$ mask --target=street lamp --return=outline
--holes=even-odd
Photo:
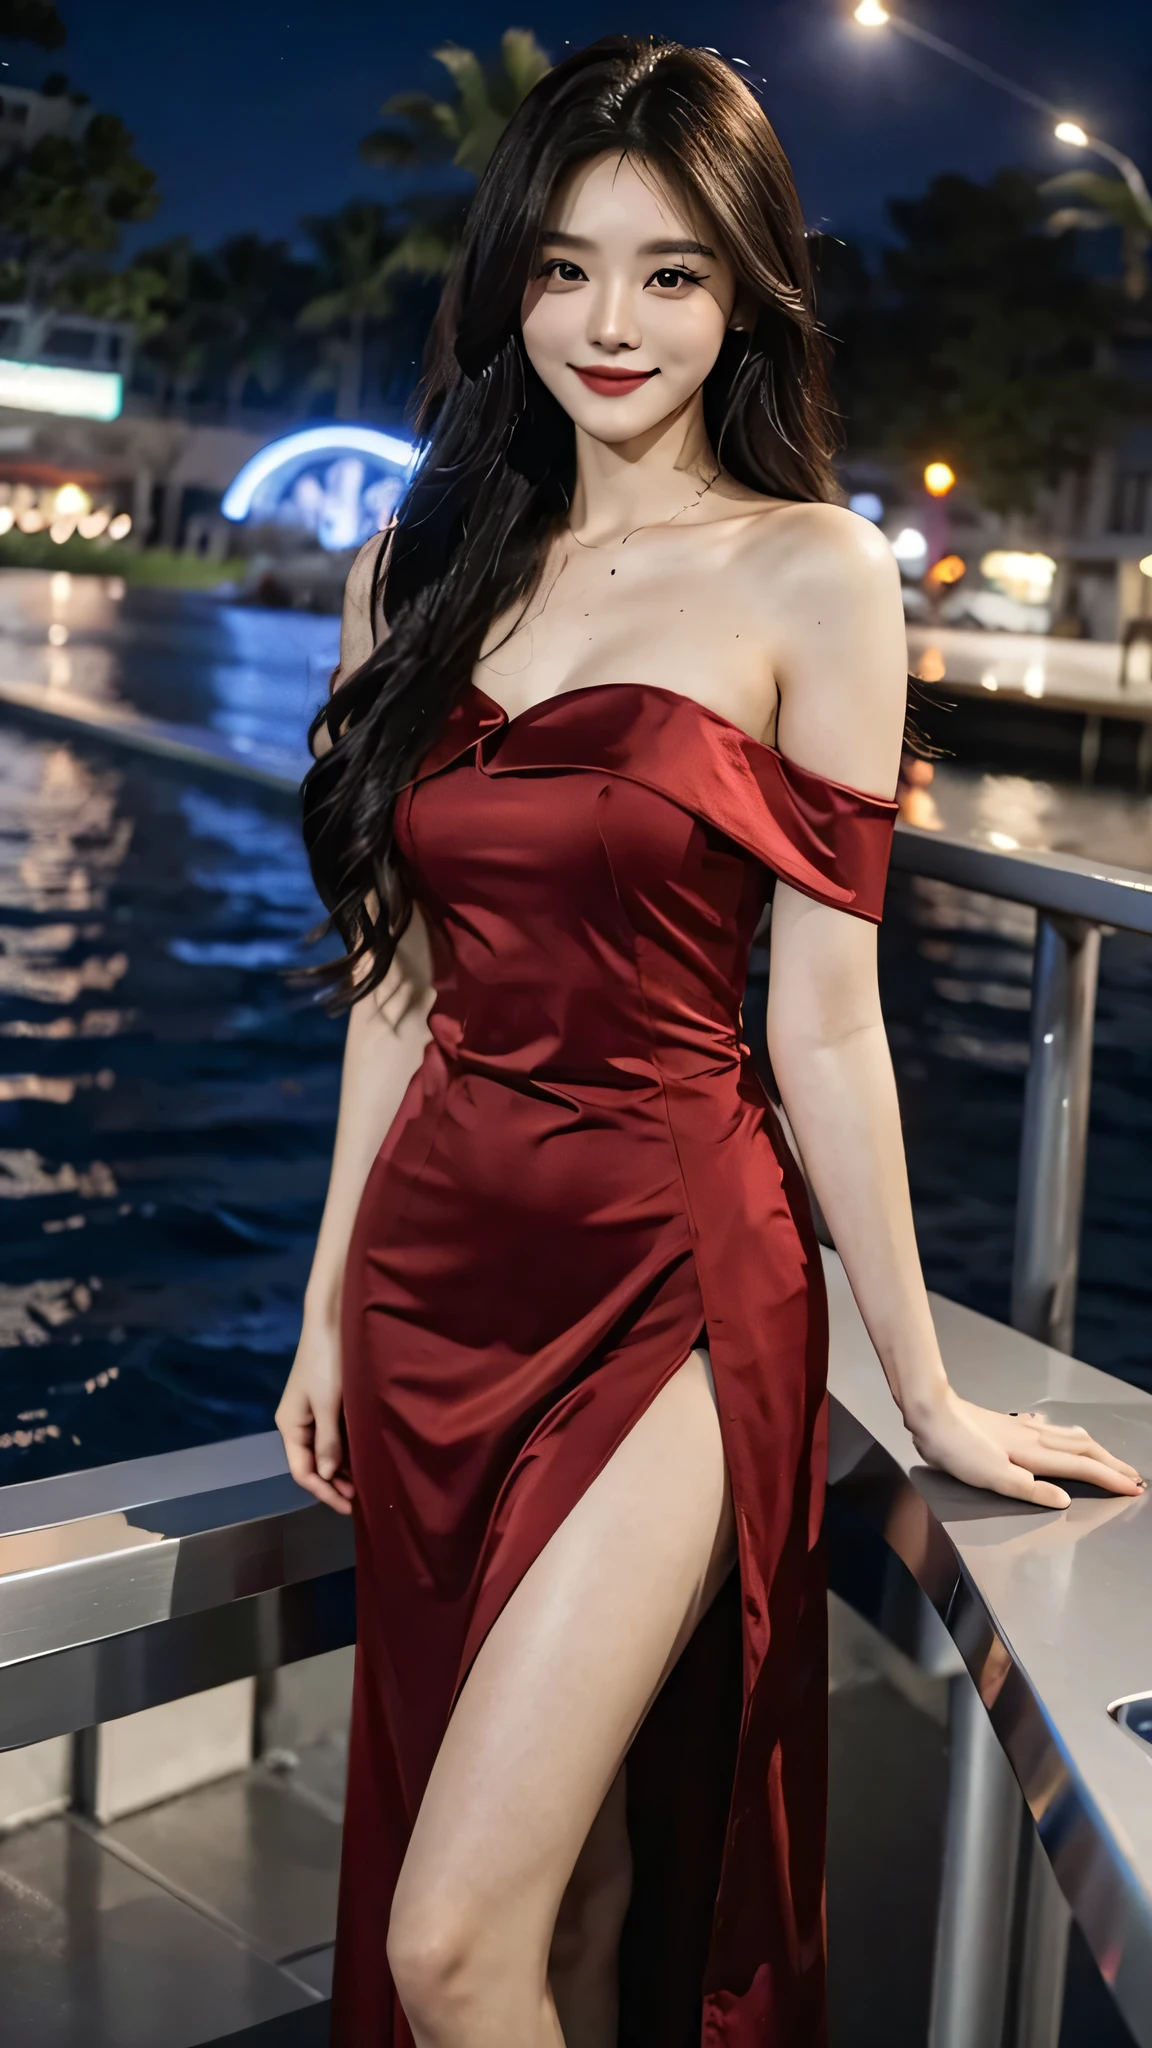
[[[1131,158],[1110,144],[1088,134],[1078,122],[1062,119],[1056,125],[1054,132],[1056,139],[1066,145],[1098,155],[1109,161],[1117,168],[1148,222],[1152,226],[1152,198],[1140,169]]]
[[[1055,120],[1062,120],[1062,111],[1028,89],[1007,78],[986,64],[915,24],[890,11],[880,0],[860,0],[852,15],[857,25],[870,30],[890,28],[953,62],[1001,90]]]
[[[1117,168],[1133,196],[1144,219],[1152,227],[1152,196],[1140,171],[1132,159],[1112,145],[1090,135],[1079,122],[1068,118],[1059,108],[951,44],[886,9],[880,0],[860,0],[853,13],[854,22],[867,29],[889,28],[934,51],[1053,120],[1055,138],[1067,146],[1086,150],[1105,158]]]

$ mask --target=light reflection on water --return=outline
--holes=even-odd
[[[339,621],[333,617],[283,613],[223,602],[207,593],[178,593],[123,585],[121,580],[7,570],[0,573],[0,682],[31,682],[107,705],[124,705],[167,723],[207,728],[242,746],[300,753],[310,715],[323,697],[338,654]]]
[[[0,1481],[267,1427],[294,1344],[302,1285],[326,1184],[343,1031],[279,979],[318,914],[294,818],[255,792],[192,780],[139,756],[37,736],[5,722],[0,769]],[[894,876],[881,941],[884,994],[905,1120],[921,1244],[931,1284],[1002,1318],[1006,1313],[1034,922],[1026,909],[922,879]],[[140,590],[114,596],[93,580],[73,579],[67,598],[41,578],[0,575],[0,674],[46,677],[48,660],[67,656],[90,687],[155,717],[249,736],[255,744],[296,748],[335,657],[337,623]],[[1152,944],[1118,935],[1103,950],[1078,1349],[1095,1362],[1151,1384]],[[1152,813],[1146,800],[940,766],[927,794],[940,829],[1152,869]],[[67,623],[67,642],[48,642],[51,624]]]
[[[143,758],[57,744],[9,725],[0,753],[0,1267],[0,1481],[266,1427],[296,1339],[301,1284],[322,1201],[335,1104],[341,1029],[286,987],[278,971],[303,958],[299,939],[319,915],[293,817],[231,788],[221,796]]]
[[[913,804],[902,803],[902,813],[910,823],[995,845],[1002,850],[1045,851],[1095,859],[1108,864],[1152,873],[1152,802],[1148,797],[1123,791],[1057,783],[1016,774],[969,771],[947,764],[936,764],[930,787],[912,792]]]

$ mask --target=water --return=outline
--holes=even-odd
[[[291,809],[225,783],[202,783],[126,752],[38,736],[4,724],[0,785],[0,1482],[266,1428],[298,1335],[300,1289],[323,1198],[343,1030],[284,982],[281,971],[308,958],[300,939],[320,916]],[[337,656],[338,620],[273,613],[99,579],[7,571],[0,575],[0,680],[26,681],[226,735],[257,752],[297,754]]]
[[[325,1190],[343,1031],[280,973],[307,957],[300,939],[319,916],[290,805],[90,742],[59,741],[3,720],[0,740],[0,1482],[266,1428],[296,1342],[301,1292]],[[1016,1162],[1026,1052],[1032,921],[1023,909],[898,875],[880,940],[884,994],[898,1076],[922,1249],[931,1285],[1003,1319],[1007,1312]],[[0,675],[51,680],[53,659],[72,664],[58,686],[129,702],[153,716],[246,736],[259,748],[295,750],[336,655],[336,621],[223,606],[210,598],[104,587],[0,575]],[[1103,948],[1078,1349],[1082,1356],[1151,1388],[1152,944],[1116,935]],[[1144,801],[950,769],[922,799],[948,828],[1081,852],[1152,869],[1152,814]]]
[[[206,593],[179,593],[125,585],[121,579],[5,569],[0,574],[0,684],[25,681],[103,705],[125,704],[149,718],[217,733],[244,751],[273,758],[301,755],[309,716],[324,695],[338,655],[339,621],[331,617],[285,613],[221,602]]]
[[[318,914],[294,819],[233,793],[194,785],[149,762],[5,730],[0,782],[0,992],[0,1480],[155,1451],[266,1427],[296,1341],[301,1284],[319,1215],[336,1104],[341,1028],[283,982],[280,972],[305,958],[299,939]]]

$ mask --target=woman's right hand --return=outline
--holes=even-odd
[[[1042,1411],[1003,1412],[984,1409],[963,1399],[946,1382],[930,1416],[908,1423],[917,1450],[927,1463],[973,1486],[1049,1508],[1066,1509],[1072,1497],[1055,1481],[1071,1479],[1087,1482],[1110,1494],[1134,1496],[1145,1490],[1145,1483],[1134,1467],[1093,1439],[1083,1427],[1052,1424]]]
[[[306,1315],[295,1359],[274,1419],[283,1439],[291,1474],[299,1485],[339,1513],[350,1515],[354,1489],[348,1465],[342,1422],[342,1373],[339,1329],[332,1322],[310,1319]]]

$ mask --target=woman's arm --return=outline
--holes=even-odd
[[[341,1421],[342,1367],[340,1348],[340,1303],[348,1244],[368,1173],[394,1119],[409,1082],[420,1065],[428,1038],[427,1017],[431,999],[427,963],[427,941],[415,915],[384,985],[354,1005],[348,1020],[337,1127],[328,1192],[305,1296],[300,1344],[276,1415],[293,1476],[299,1484],[333,1507],[348,1513],[353,1489],[346,1467]]]
[[[348,1019],[337,1126],[329,1186],[305,1297],[300,1344],[275,1417],[296,1482],[341,1512],[349,1512],[353,1487],[346,1468],[341,1422],[340,1303],[348,1244],[367,1175],[422,1058],[428,1037],[427,1016],[432,1002],[427,933],[415,912],[384,984],[354,1005]],[[355,561],[347,585],[341,635],[341,658],[332,687],[366,658],[373,646],[371,595],[380,540],[372,540]]]
[[[917,1253],[895,1084],[878,997],[875,928],[847,914],[813,902],[780,882],[774,900],[767,1032],[772,1065],[807,1171],[894,1396],[922,1456],[964,1481],[1047,1506],[1067,1506],[1069,1495],[1040,1475],[1083,1478],[1118,1494],[1138,1491],[1136,1472],[1079,1430],[1057,1429],[1031,1416],[1008,1417],[964,1403],[949,1386],[940,1354]],[[887,797],[896,785],[904,720],[906,652],[898,576],[886,541],[864,522],[830,507],[799,508],[774,653],[780,700],[778,735],[782,753],[831,779]]]

